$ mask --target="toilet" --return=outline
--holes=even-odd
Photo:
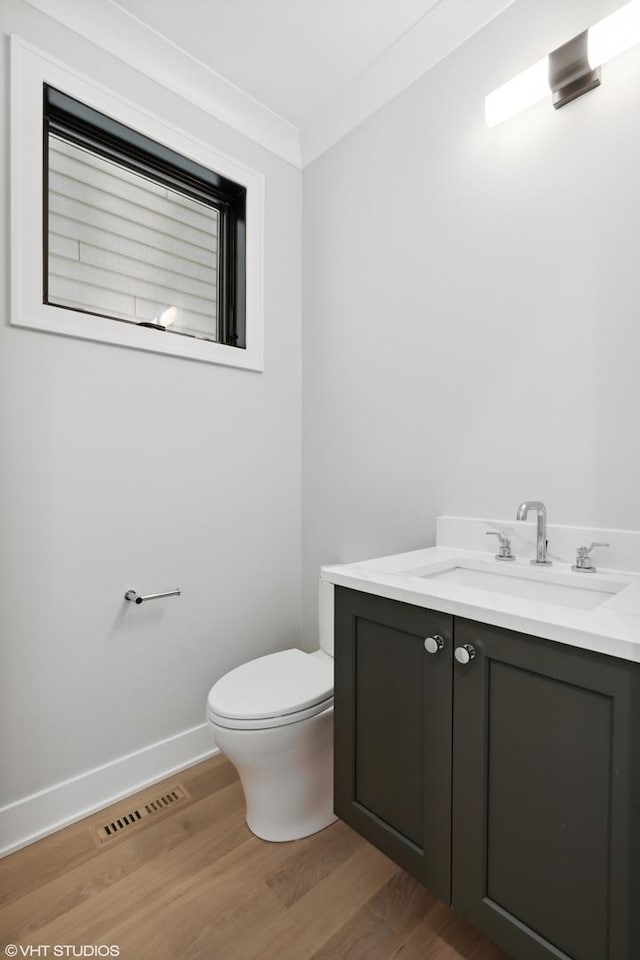
[[[214,684],[208,696],[207,715],[216,744],[237,769],[244,790],[247,824],[253,833],[264,840],[280,842],[298,839],[322,830],[336,819],[333,813],[333,585],[320,580],[319,589],[320,649],[310,654],[298,649],[287,649],[252,660],[233,669]]]

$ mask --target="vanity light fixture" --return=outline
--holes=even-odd
[[[485,97],[485,118],[488,126],[493,127],[551,95],[553,105],[556,109],[600,85],[600,66],[640,41],[640,0],[634,0],[559,47],[542,59]]]

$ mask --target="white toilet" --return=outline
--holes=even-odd
[[[291,841],[317,832],[334,821],[333,806],[333,585],[320,581],[320,649],[312,654],[293,649],[277,652],[248,662],[232,670],[215,683],[208,696],[208,719],[217,745],[237,769],[245,794],[247,824],[254,834],[268,841]]]

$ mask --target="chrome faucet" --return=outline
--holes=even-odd
[[[537,514],[537,530],[536,557],[530,561],[531,564],[544,565],[551,565],[552,561],[547,559],[547,538],[546,534],[547,514],[545,505],[539,501],[523,501],[518,508],[516,518],[519,521],[524,521],[530,510],[536,510]]]

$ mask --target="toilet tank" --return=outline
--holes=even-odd
[[[328,655],[333,658],[334,654],[334,585],[327,581],[319,579],[318,596],[319,638],[320,648]]]

